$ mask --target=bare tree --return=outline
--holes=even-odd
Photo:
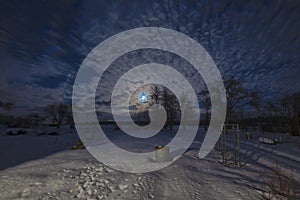
[[[189,113],[194,112],[193,109],[192,102],[189,98],[189,96],[184,93],[179,97],[180,101],[180,105],[181,119],[183,127],[185,130],[185,126],[189,123],[189,120],[194,120],[192,119],[187,119],[187,113],[189,112],[191,112]],[[179,110],[179,109],[180,108],[176,109]]]
[[[210,113],[209,112],[211,108],[211,104],[210,97],[208,90],[205,90],[201,92],[197,95],[198,97],[198,101],[199,99],[201,103],[202,103],[205,110],[205,129],[206,131],[209,124]]]
[[[258,91],[254,91],[250,92],[248,89],[243,86],[242,85],[240,80],[231,78],[224,81],[225,86],[226,90],[227,104],[227,110],[225,124],[227,124],[231,118],[233,114],[233,113],[247,105],[253,106],[257,109],[259,110],[260,108],[260,101],[258,93]],[[205,126],[207,127],[209,122],[211,105],[209,90],[203,90],[202,92],[198,93],[198,99],[202,104],[205,110]]]
[[[281,111],[284,117],[286,117],[288,120],[290,128],[290,131],[291,135],[295,136],[299,136],[300,135],[299,124],[298,113],[297,108],[297,104],[299,104],[300,97],[300,93],[291,95],[284,96],[281,100]]]
[[[270,101],[272,100],[268,100],[262,105],[261,110],[262,115],[265,119],[265,121],[267,125],[267,129],[273,131],[274,131],[276,126],[279,127],[284,123],[285,117],[282,116],[281,111],[281,106],[278,102]],[[273,129],[270,129],[271,128]]]
[[[256,110],[258,123],[259,126],[262,131],[263,133],[265,129],[265,128],[264,124],[261,119],[265,114],[263,110],[263,96],[261,91],[256,90],[249,93],[249,105],[253,107]]]
[[[68,112],[68,106],[62,103],[54,103],[49,105],[45,108],[45,112],[51,117],[52,117],[53,122],[57,125],[58,129],[59,128],[63,121],[67,118]]]
[[[1,108],[7,112],[9,112],[15,107],[14,103],[8,102],[3,103],[5,102],[1,102],[0,108],[1,107],[3,107]]]
[[[72,108],[71,104],[69,107],[68,105],[66,120],[67,124],[69,125],[71,129],[74,129],[75,128],[75,124],[73,116]],[[100,116],[100,113],[99,114]]]
[[[40,123],[46,119],[46,117],[39,115],[41,114],[35,113],[31,113],[33,114],[29,114],[27,117],[30,122],[30,125],[33,124],[35,125]]]
[[[14,103],[8,102],[4,102],[0,101],[0,109],[4,110],[7,113],[0,116],[1,120],[0,118],[0,123],[7,124],[5,125],[11,126],[13,123],[14,118],[11,114],[10,116],[9,113],[15,106]]]
[[[231,78],[232,79],[225,80],[224,82],[226,90],[227,102],[227,112],[226,117],[225,124],[228,124],[232,114],[238,109],[247,105],[254,105],[255,98],[257,98],[257,91],[250,92],[248,89],[243,86],[240,80]]]
[[[162,96],[162,104],[165,108],[167,113],[167,122],[169,126],[169,129],[172,130],[173,128],[174,122],[177,114],[180,107],[179,105],[176,97],[171,91],[164,87],[163,89]]]
[[[168,88],[155,85],[151,87],[152,91],[151,98],[152,96],[153,103],[160,104],[165,108],[167,115],[167,126],[169,126],[169,129],[172,131],[175,120],[176,117],[180,110],[182,118],[184,119],[182,119],[184,123],[187,122],[186,116],[186,112],[192,112],[192,109],[191,102],[185,94],[183,94],[179,97],[180,99],[181,105],[179,105],[177,98]]]
[[[155,102],[156,104],[160,104],[159,103],[161,96],[161,90],[158,85],[155,85],[151,87],[152,91],[151,97]]]

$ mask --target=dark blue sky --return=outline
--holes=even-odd
[[[198,41],[211,55],[225,79],[232,76],[242,80],[249,89],[255,88],[261,90],[267,97],[271,97],[300,91],[300,56],[300,1],[260,1],[208,1],[147,1],[86,1],[62,0],[60,1],[1,1],[0,13],[0,100],[14,102],[17,106],[15,112],[22,113],[26,110],[34,111],[54,101],[69,101],[72,91],[72,86],[78,69],[85,56],[98,44],[107,38],[119,32],[138,27],[147,26],[156,26],[170,28],[184,33]]]

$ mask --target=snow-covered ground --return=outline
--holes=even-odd
[[[252,155],[260,154],[260,159],[274,159],[279,155],[281,164],[297,167],[298,161],[284,156],[292,154],[297,158],[296,151],[298,138],[289,139],[291,136],[284,136],[282,144],[271,146],[262,146],[269,149],[276,148],[285,154],[281,155],[252,146],[242,144],[242,162],[246,164],[241,167],[231,165],[225,166],[220,163],[221,157],[219,152],[213,151],[204,159],[198,159],[197,142],[179,159],[169,166],[158,171],[142,174],[136,174],[126,173],[114,170],[100,163],[85,150],[70,150],[70,148],[78,139],[76,133],[65,133],[57,136],[47,134],[41,135],[34,133],[27,135],[9,136],[4,134],[0,134],[0,156],[1,160],[0,183],[0,199],[71,199],[75,198],[82,199],[204,199],[260,199],[261,191],[265,189],[265,181],[272,175],[271,168],[275,167],[276,162],[261,162]],[[256,140],[257,134],[253,140],[243,140],[242,142],[257,145]],[[111,134],[117,135],[119,131],[111,128]],[[284,144],[289,141],[293,144],[284,147],[278,147]],[[300,171],[293,171],[295,175]]]
[[[240,132],[241,144],[241,150],[242,156],[246,161],[250,159],[254,160],[258,163],[267,166],[271,167],[277,164],[280,165],[281,169],[287,174],[291,174],[296,180],[300,182],[300,137],[292,136],[287,134],[273,133],[264,132],[266,133],[259,132],[255,132],[251,132],[253,135],[253,139],[247,140],[244,132]],[[260,137],[271,139],[273,140],[278,139],[282,141],[282,143],[273,145],[269,144],[260,143],[259,140]],[[229,137],[228,146],[232,148],[234,147],[234,138]]]

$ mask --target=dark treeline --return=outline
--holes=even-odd
[[[264,132],[264,131],[273,132],[282,132],[289,133],[294,136],[299,136],[300,134],[299,124],[300,118],[300,91],[293,94],[270,99],[265,98],[263,92],[256,90],[251,91],[243,86],[241,81],[236,79],[230,78],[232,79],[225,80],[224,83],[226,89],[227,101],[227,113],[225,123],[230,124],[235,123],[240,124],[240,127],[246,131],[249,129],[255,129]],[[204,91],[199,94],[199,99],[206,111],[205,122],[207,127],[209,123],[210,113],[209,111],[211,106],[208,91]]]
[[[246,130],[248,126],[257,126],[257,128],[263,132],[265,131],[272,132],[287,132],[294,136],[299,136],[300,134],[299,126],[300,116],[300,91],[291,95],[285,95],[285,96],[270,100],[264,100],[260,101],[260,105],[256,108],[256,112],[254,117],[247,117],[247,111],[241,109],[239,113],[236,113],[232,120],[232,121],[236,121],[240,123]]]
[[[8,127],[17,128],[29,128],[35,125],[39,125],[44,124],[58,127],[59,128],[62,124],[66,124],[71,126],[72,128],[74,125],[71,106],[60,102],[61,103],[53,103],[45,107],[42,112],[36,113],[31,113],[20,116],[15,116],[9,113],[13,110],[15,106],[13,103],[6,103],[0,102],[0,110],[2,111],[0,114],[0,124],[5,125]]]
[[[300,136],[299,124],[300,118],[300,92],[276,98],[268,99],[264,98],[262,92],[257,90],[250,90],[243,86],[240,80],[232,78],[224,81],[227,98],[227,110],[225,124],[235,123],[240,124],[241,129],[246,131],[255,129],[261,131],[289,133],[294,136]],[[34,125],[45,124],[59,127],[62,125],[70,125],[73,129],[74,125],[71,106],[60,102],[51,104],[45,107],[42,112],[36,113],[31,113],[21,116],[14,116],[10,113],[15,107],[14,103],[0,101],[0,124],[10,127],[19,127],[28,128]],[[164,128],[172,130],[174,125],[180,124],[180,118],[182,110],[192,112],[189,107],[189,98],[182,98],[180,102],[183,102],[184,108],[180,108],[178,99],[170,90],[165,87],[157,85],[151,85],[151,99],[149,103],[149,107],[154,104],[161,104],[165,108],[167,115],[167,120]],[[206,128],[209,126],[211,105],[210,100],[210,94],[206,89],[197,94],[202,113],[200,124]],[[138,110],[131,114],[132,119],[139,125],[147,125],[150,121],[148,110]],[[109,121],[100,121],[101,124],[114,123]]]

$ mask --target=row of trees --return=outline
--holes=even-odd
[[[299,125],[300,103],[300,92],[292,95],[287,95],[277,99],[265,100],[260,92],[256,90],[251,91],[242,85],[242,81],[232,78],[224,81],[227,98],[227,113],[225,123],[238,123],[247,130],[247,127],[255,125],[259,127],[262,131],[288,132],[292,135],[300,135]],[[16,106],[13,103],[0,101],[0,110],[5,111],[0,113],[0,123],[8,125],[10,127],[29,127],[35,124],[39,124],[51,119],[53,124],[59,127],[63,124],[68,124],[73,127],[74,125],[71,106],[63,103],[54,103],[49,105],[44,108],[44,114],[34,113],[28,115],[15,117],[9,114],[11,110]],[[183,95],[181,100],[182,104],[180,107],[176,97],[168,88],[157,85],[152,85],[151,100],[150,105],[155,103],[164,106],[167,114],[167,121],[166,125],[172,131],[177,116],[184,110],[182,117],[184,117],[184,112],[191,111],[189,105],[189,99]],[[204,121],[205,128],[209,126],[211,105],[209,91],[205,90],[197,94],[199,102],[203,109],[205,114]],[[140,113],[144,116],[147,116],[147,113]]]
[[[49,123],[49,120],[51,120],[53,124],[59,128],[62,124],[67,124],[73,127],[74,125],[71,106],[63,103],[53,103],[49,105],[44,108],[44,113],[31,113],[26,115],[20,116],[14,116],[9,114],[9,112],[16,106],[12,103],[8,102],[5,103],[0,101],[0,109],[4,111],[4,113],[0,114],[0,124],[3,124],[8,126],[9,127],[22,127],[27,128],[33,125],[35,125],[43,123]]]
[[[43,110],[52,118],[52,122],[56,124],[57,127],[59,127],[64,123],[69,124],[72,128],[74,125],[72,113],[72,107],[63,103],[54,103],[49,105]]]
[[[300,136],[299,124],[300,116],[300,93],[296,93],[291,95],[287,95],[280,97],[271,99],[265,99],[260,91],[256,90],[251,91],[242,85],[242,81],[232,78],[231,79],[225,80],[224,83],[226,89],[227,103],[227,111],[225,124],[232,123],[239,123],[247,130],[247,126],[253,125],[257,126],[262,131],[287,132],[295,136]],[[200,99],[206,112],[205,117],[205,126],[208,126],[209,122],[211,105],[210,103],[209,92],[206,90],[198,94]]]
[[[250,125],[258,127],[261,131],[265,131],[288,132],[292,135],[296,136],[300,135],[299,125],[300,103],[300,93],[296,93],[292,95],[288,95],[271,100],[265,99],[260,91],[256,90],[250,90],[245,87],[240,80],[232,78],[223,81],[226,89],[227,103],[227,110],[225,124],[234,123],[239,123],[246,131]],[[164,87],[154,85],[152,88],[152,103],[160,104],[165,107],[167,114],[167,124],[171,130],[172,129],[176,116],[184,109],[189,111],[188,103],[188,99],[180,99],[183,103],[183,107],[180,107],[176,97],[171,91]],[[200,105],[201,104],[205,114],[204,123],[205,128],[208,127],[210,119],[210,113],[211,105],[209,92],[206,89],[197,94]]]
[[[2,109],[7,112],[8,112],[14,108],[15,106],[13,103],[9,102],[4,102],[0,101],[0,109]]]
[[[266,129],[269,131],[281,131],[279,130],[286,127],[291,134],[292,135],[299,136],[300,134],[299,126],[300,112],[300,93],[295,93],[291,95],[287,95],[277,99],[276,101],[267,101],[261,106],[260,111],[261,117]]]
[[[151,93],[152,102],[150,102],[150,105],[154,104],[161,104],[165,109],[167,114],[167,118],[166,125],[171,131],[178,115],[180,113],[182,118],[183,116],[183,121],[186,121],[186,117],[185,113],[187,112],[191,112],[191,103],[187,96],[185,94],[181,94],[180,99],[181,105],[179,105],[179,102],[177,98],[173,92],[172,94],[172,91],[165,87],[157,85],[153,85],[151,88],[152,92]]]
[[[240,81],[235,79],[229,79],[224,82],[226,90],[227,100],[227,111],[225,123],[228,124],[232,117],[237,110],[247,105],[257,106],[257,102],[259,101],[259,97],[258,92],[254,91],[250,91],[244,87],[242,85]],[[152,87],[152,93],[151,98],[152,96],[153,103],[160,104],[165,107],[167,114],[167,123],[171,130],[174,123],[174,119],[176,118],[177,114],[181,113],[181,111],[185,111],[189,110],[189,101],[186,96],[182,95],[181,99],[182,105],[181,109],[176,97],[170,90],[165,87],[158,86],[157,84]],[[210,95],[208,90],[203,90],[197,94],[198,99],[203,108],[205,112],[205,121],[204,123],[206,129],[209,124],[211,104],[210,99]]]
[[[161,85],[152,85],[151,88],[151,98],[150,102],[147,102],[146,106],[143,107],[136,112],[131,113],[131,116],[135,119],[136,123],[142,125],[146,123],[150,122],[149,114],[147,108],[152,105],[155,104],[159,104],[163,106],[165,108],[167,116],[167,121],[165,125],[165,127],[169,127],[170,130],[172,130],[177,115],[180,111],[180,108],[179,103],[176,97],[168,88],[160,86]]]
[[[14,108],[14,104],[10,102],[4,102],[0,101],[0,112],[1,110],[5,112],[4,113],[0,113],[0,124],[8,124],[9,121],[12,116],[9,116],[9,112]]]

